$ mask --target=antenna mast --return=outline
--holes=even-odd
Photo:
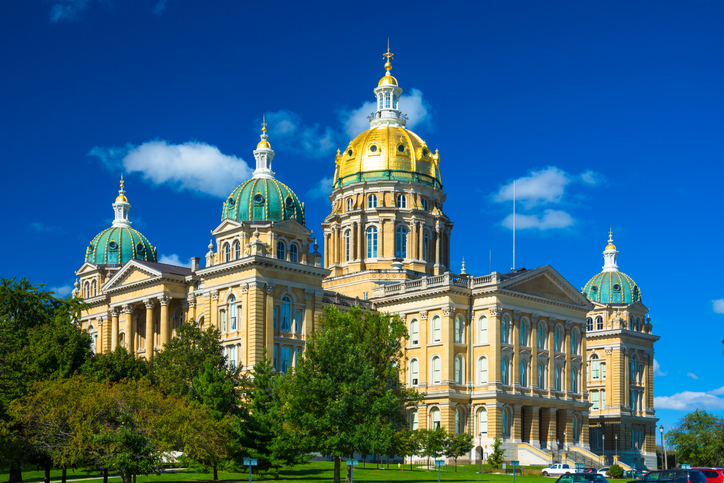
[[[516,225],[516,212],[515,208],[516,200],[516,196],[515,179],[513,185],[513,267],[511,271],[513,271],[516,269],[515,254],[515,245]]]

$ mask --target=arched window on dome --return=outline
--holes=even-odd
[[[406,195],[402,194],[398,194],[396,200],[396,204],[397,208],[407,208]]]
[[[237,260],[241,258],[240,242],[238,240],[234,242],[234,258],[237,259]]]
[[[366,229],[367,237],[367,259],[373,259],[377,258],[378,252],[377,246],[378,236],[378,232],[376,226],[371,226]]]
[[[299,250],[298,246],[294,243],[291,243],[289,247],[289,261],[296,263],[298,263],[299,259]]]
[[[396,245],[395,243],[396,251],[396,258],[403,259],[407,258],[407,237],[408,231],[405,226],[398,226],[396,230]]]
[[[346,211],[348,211],[348,212],[353,210],[353,202],[352,198],[348,198],[346,204]]]
[[[370,194],[368,197],[368,206],[366,206],[370,209],[373,209],[377,207],[377,196],[374,194]]]
[[[229,243],[225,243],[224,246],[224,262],[228,262],[231,261],[231,247]]]
[[[593,325],[593,319],[590,317],[588,317],[587,320],[587,331],[593,331],[594,326]]]
[[[277,259],[284,260],[286,259],[286,246],[284,242],[280,240],[278,241],[277,242]]]
[[[94,279],[91,285],[91,292],[93,297],[95,297],[97,294],[97,281],[95,280]]]
[[[598,316],[597,318],[596,316],[596,330],[603,330],[603,320],[602,316]]]
[[[429,262],[430,235],[428,231],[424,229],[423,236],[423,242],[422,257],[425,262]]]
[[[345,258],[345,261],[348,262],[350,261],[351,253],[350,254],[351,248],[351,230],[347,230],[344,235]]]

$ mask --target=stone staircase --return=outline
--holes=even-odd
[[[518,454],[518,459],[521,463],[522,466],[535,465],[547,465],[551,464],[553,457],[552,453],[549,450],[538,447],[525,442],[522,442],[517,444]]]
[[[581,447],[572,445],[568,447],[567,457],[565,462],[574,466],[577,463],[581,463],[585,467],[592,467],[597,469],[601,467],[605,466],[605,458]]]

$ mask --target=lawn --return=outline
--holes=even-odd
[[[365,469],[361,466],[356,467],[354,473],[354,481],[359,483],[370,482],[437,482],[437,471],[432,468],[429,472],[422,468],[416,468],[411,472],[408,464],[402,472],[396,465],[391,465],[389,470],[374,469],[368,462]],[[311,462],[281,472],[279,480],[273,480],[253,474],[252,481],[277,481],[313,483],[325,483],[333,481],[333,462]],[[457,482],[512,483],[513,475],[487,474],[476,474],[477,466],[459,464],[457,474],[453,466],[444,467],[440,475],[441,481]],[[171,483],[176,482],[211,481],[211,473],[201,473],[190,470],[183,470],[165,473],[159,476],[154,475],[137,477],[137,483]],[[248,473],[229,473],[219,471],[219,480],[230,482],[248,482]],[[516,483],[553,483],[555,479],[536,476],[524,476],[516,475]],[[43,483],[43,471],[23,471],[24,483]],[[67,476],[68,481],[97,477],[98,472],[73,471],[69,470]],[[51,482],[60,481],[60,470],[52,470]],[[7,482],[7,472],[0,474],[0,482]],[[102,478],[86,480],[90,483],[102,483]],[[119,483],[121,478],[111,478],[108,483]],[[347,468],[343,466],[343,472]]]

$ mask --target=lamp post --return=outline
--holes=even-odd
[[[618,438],[618,434],[615,435],[616,449],[616,459],[618,459],[618,443],[617,445]]]
[[[605,434],[602,434],[602,453],[605,461]]]
[[[563,449],[566,450],[567,434],[566,430],[564,430],[564,436],[563,445]]]
[[[482,473],[482,460],[484,455],[483,452],[482,444],[483,432],[481,432],[479,433],[480,445],[480,452],[479,469],[479,473]]]
[[[666,470],[668,469],[667,455],[667,451],[664,436],[664,428],[662,424],[659,429],[660,429],[661,438],[663,451],[663,469]]]

